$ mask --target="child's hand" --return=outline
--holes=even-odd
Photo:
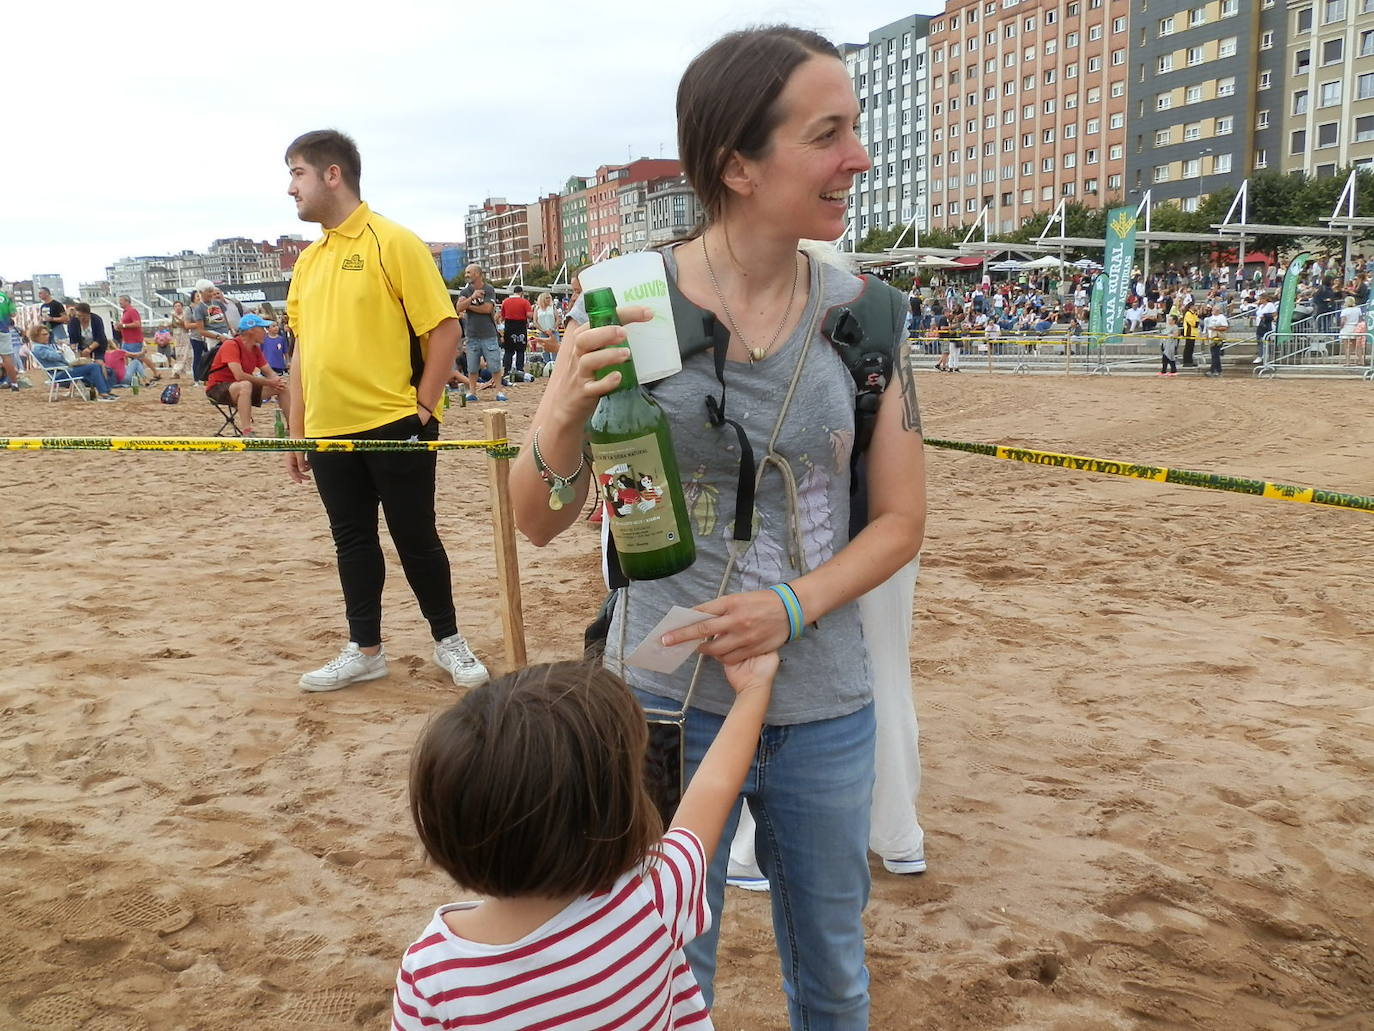
[[[775,650],[755,656],[734,664],[723,664],[726,679],[738,696],[749,692],[761,692],[767,698],[780,665],[779,653]]]

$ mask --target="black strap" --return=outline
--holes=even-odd
[[[703,328],[712,341],[715,372],[721,387],[719,399],[709,395],[704,399],[709,422],[715,429],[727,424],[735,429],[740,445],[739,479],[737,488],[733,540],[746,542],[751,540],[755,493],[755,461],[752,446],[744,429],[738,422],[727,417],[725,395],[725,366],[730,334],[728,328],[721,324],[712,313],[707,312],[702,315]]]

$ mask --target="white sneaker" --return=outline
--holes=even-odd
[[[302,690],[313,692],[325,692],[340,689],[354,683],[377,679],[387,675],[387,665],[384,648],[374,655],[363,654],[356,643],[350,641],[338,656],[320,668],[302,675],[298,683]]]
[[[457,686],[470,687],[480,686],[489,680],[489,673],[483,663],[475,657],[462,634],[459,633],[436,642],[434,652],[434,662],[448,672]]]
[[[885,857],[883,861],[884,868],[890,873],[902,875],[923,874],[927,869],[927,862],[925,858],[923,847],[915,852],[908,855],[889,859]]]
[[[768,892],[770,888],[770,883],[767,878],[759,877],[731,875],[727,877],[727,885],[741,889],[756,892]]]

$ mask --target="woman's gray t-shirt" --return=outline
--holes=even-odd
[[[849,542],[849,460],[854,438],[855,382],[834,348],[819,332],[820,318],[829,307],[854,299],[861,286],[853,275],[812,258],[808,305],[794,332],[759,363],[726,362],[726,414],[744,426],[760,465],[797,364],[805,349],[805,363],[774,451],[789,464],[796,486],[796,509],[807,571],[821,565]],[[606,662],[637,688],[681,702],[691,679],[695,658],[668,676],[619,664],[623,619],[625,654],[636,648],[672,605],[692,607],[717,597],[732,537],[739,464],[739,445],[734,428],[709,426],[704,399],[721,393],[710,352],[689,359],[681,371],[653,385],[653,394],[668,416],[697,550],[695,564],[672,578],[635,582],[621,595],[607,641]],[[872,698],[872,678],[857,603],[849,603],[827,615],[780,651],[783,661],[765,720],[772,725],[788,725],[844,716],[863,707]],[[753,540],[744,545],[725,593],[761,590],[801,576],[801,564],[789,552],[787,493],[779,470],[769,467],[756,491]],[[706,657],[691,706],[724,716],[734,699],[717,659]],[[674,277],[677,266],[670,252],[664,255],[669,275]]]

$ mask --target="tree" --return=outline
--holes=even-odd
[[[905,226],[883,228],[875,227],[857,244],[856,251],[860,253],[878,253],[891,249],[902,235]],[[903,243],[907,243],[911,238],[909,231]]]

